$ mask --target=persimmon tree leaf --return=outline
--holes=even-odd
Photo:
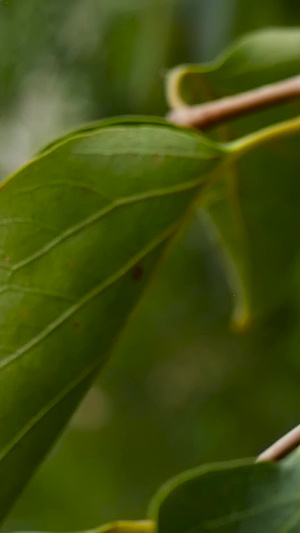
[[[276,140],[264,145],[233,164],[227,173],[227,178],[217,183],[207,199],[207,213],[231,258],[234,288],[238,295],[235,320],[241,326],[269,312],[287,297],[292,290],[293,274],[299,258],[300,234],[294,230],[299,224],[300,194],[300,161],[298,156],[299,136],[293,138]],[[255,32],[242,38],[213,63],[200,66],[193,65],[178,67],[171,72],[168,79],[168,96],[171,107],[179,107],[184,104],[197,104],[207,100],[228,96],[281,80],[298,74],[300,70],[300,28],[272,28]],[[233,139],[274,123],[300,114],[300,104],[295,102],[264,110],[247,117],[233,120],[228,127],[216,128],[213,134],[224,140]]]
[[[211,175],[225,157],[222,148],[203,137],[158,121],[127,120],[99,125],[62,139],[2,184],[0,190],[0,519],[5,516],[10,506],[62,429],[108,356],[162,255],[184,222]]]
[[[157,522],[157,533],[198,533],[214,531],[225,533],[234,533],[238,532],[249,533],[281,533],[285,531],[291,533],[298,533],[300,526],[299,499],[300,489],[300,455],[298,451],[279,463],[256,463],[252,460],[239,461],[202,467],[185,473],[172,480],[163,487],[153,501],[150,512],[151,518]]]

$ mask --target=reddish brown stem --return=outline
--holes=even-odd
[[[259,456],[257,460],[259,462],[270,462],[277,461],[283,458],[293,451],[297,447],[300,445],[300,424],[292,430],[277,441],[262,453]]]
[[[169,113],[168,118],[171,122],[181,126],[190,127],[196,127],[200,129],[206,129],[233,118],[251,113],[257,110],[279,104],[300,97],[300,77],[299,75],[283,81],[268,85],[249,91],[232,96],[199,105],[174,109]]]

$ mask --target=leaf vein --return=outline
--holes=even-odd
[[[50,241],[38,251],[16,264],[12,265],[11,270],[11,274],[26,266],[47,253],[57,246],[57,245],[78,233],[98,221],[106,215],[118,208],[142,201],[146,201],[157,197],[161,197],[178,193],[197,187],[203,180],[203,176],[185,184],[181,184],[176,187],[155,190],[137,195],[116,200],[107,206],[97,211],[92,215],[79,223],[69,228],[60,234],[54,239]]]
[[[0,295],[6,292],[11,291],[23,293],[34,294],[40,295],[46,297],[58,299],[66,301],[70,303],[71,303],[75,302],[75,298],[73,298],[67,295],[65,295],[61,293],[49,292],[39,288],[29,287],[24,287],[12,284],[8,284],[1,287],[0,288]]]
[[[101,283],[95,287],[89,292],[70,307],[55,320],[47,326],[39,334],[10,356],[0,362],[0,369],[3,369],[17,360],[31,349],[37,345],[52,333],[65,322],[65,321],[109,287],[120,279],[138,262],[174,233],[177,226],[177,223],[170,226],[161,234],[160,234],[140,252],[131,259],[121,268]]]
[[[176,230],[178,224],[172,224],[169,228],[150,243],[145,248],[118,271],[104,282],[91,291],[75,305],[62,315],[35,338],[0,364],[0,368],[4,368],[17,360],[53,332],[66,321],[69,317],[120,279],[137,263],[170,237]],[[29,432],[33,427],[63,399],[85,378],[91,373],[95,371],[99,365],[99,360],[92,363],[89,367],[84,369],[80,374],[63,389],[46,405],[34,416],[27,423],[0,452],[0,461],[2,461],[12,450]]]

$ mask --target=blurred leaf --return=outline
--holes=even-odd
[[[157,533],[177,533],[217,531],[232,533],[239,531],[250,533],[279,533],[286,531],[295,533],[299,531],[300,524],[299,507],[300,467],[300,456],[298,451],[280,463],[255,463],[250,460],[213,465],[192,470],[185,473],[172,480],[163,487],[154,500],[151,511],[151,517],[158,522]]]
[[[258,28],[264,28],[268,26],[276,26],[280,24],[282,27],[295,26],[295,21],[299,21],[300,10],[300,6],[298,2],[294,0],[266,0],[263,2],[250,3],[249,0],[240,0],[237,4],[237,10],[234,22],[235,29],[240,35]],[[251,5],[254,9],[249,9]]]
[[[155,525],[151,520],[132,521],[120,520],[106,524],[97,528],[89,529],[88,532],[81,532],[84,533],[154,533],[154,529]]]
[[[208,175],[224,157],[225,153],[204,137],[161,123],[128,120],[123,123],[114,121],[103,124],[86,133],[81,132],[62,141],[5,182],[0,189],[1,218],[0,257],[0,347],[1,351],[0,368],[0,479],[0,518],[4,517],[9,507],[72,413],[104,362],[166,247],[182,225],[208,179]]]
[[[179,66],[170,71],[168,78],[168,99],[171,107],[179,107],[186,104],[193,105],[198,103],[209,94],[216,98],[247,90],[267,83],[271,83],[298,74],[300,66],[300,29],[296,28],[283,29],[277,28],[254,32],[245,36],[240,39],[218,58],[214,62],[203,65],[187,65]]]
[[[294,230],[299,221],[300,184],[299,180],[300,164],[298,154],[299,138],[276,140],[248,155],[232,167],[225,180],[217,184],[209,199],[207,209],[214,226],[226,247],[234,264],[233,277],[234,291],[238,291],[240,298],[237,302],[235,321],[242,326],[250,320],[259,317],[287,298],[292,286],[294,269],[299,256],[300,239]],[[170,105],[176,108],[184,103],[195,104],[202,100],[211,99],[233,94],[298,74],[300,67],[300,28],[270,29],[253,33],[241,39],[215,62],[201,66],[185,66],[176,68],[169,76],[168,92]],[[270,110],[266,110],[256,115],[233,121],[230,127],[219,129],[217,133],[223,139],[231,139],[284,119],[297,115],[300,111],[299,104],[289,104]]]

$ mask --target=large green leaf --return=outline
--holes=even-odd
[[[14,499],[63,427],[105,360],[166,247],[182,225],[204,186],[208,183],[210,174],[224,157],[225,152],[215,144],[201,136],[158,122],[126,120],[96,126],[63,139],[0,186],[0,500],[0,518],[4,517]]]
[[[300,234],[294,230],[299,224],[300,192],[300,161],[298,156],[299,138],[273,141],[231,166],[226,179],[219,182],[207,200],[207,210],[234,263],[234,283],[240,297],[237,303],[236,319],[241,325],[269,311],[286,297],[291,289],[293,272],[299,257]],[[234,94],[298,74],[300,70],[300,28],[278,29],[274,28],[256,32],[241,39],[216,61],[209,65],[179,67],[170,73],[168,91],[171,106],[176,107],[186,104],[196,104],[202,101]],[[294,103],[261,112],[246,118],[234,120],[229,127],[216,131],[222,139],[233,139],[283,119],[287,119],[300,113],[300,104]]]
[[[151,507],[151,517],[157,521],[157,533],[199,533],[213,531],[219,531],[223,533],[281,533],[285,532],[298,533],[300,529],[299,496],[300,484],[300,455],[298,451],[287,459],[279,463],[255,463],[251,460],[220,464],[196,469],[179,476],[165,485],[155,498]]]

